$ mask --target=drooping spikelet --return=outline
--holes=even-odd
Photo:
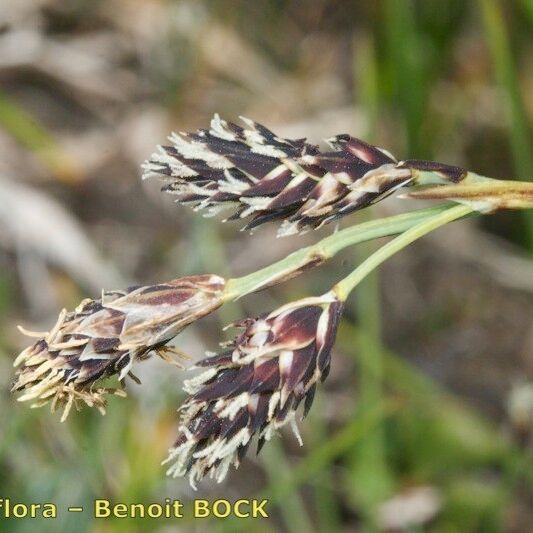
[[[12,390],[22,392],[19,401],[32,400],[35,407],[51,402],[52,411],[60,404],[64,407],[63,421],[74,403],[78,407],[79,400],[104,412],[106,393],[123,391],[100,386],[100,381],[116,374],[121,385],[127,374],[134,378],[130,372],[133,362],[145,359],[154,353],[169,361],[172,351],[164,345],[189,324],[221,306],[225,279],[215,275],[200,275],[181,278],[162,284],[104,292],[99,300],[86,299],[72,312],[62,311],[55,326],[47,333],[25,333],[39,337],[37,341],[18,356],[14,364],[19,367]]]
[[[237,467],[245,455],[253,437],[257,436],[259,452],[265,441],[270,439],[277,429],[290,423],[301,445],[301,441],[295,419],[297,409],[303,399],[303,417],[312,405],[317,383],[327,377],[330,365],[330,355],[343,305],[331,292],[321,297],[304,299],[284,306],[267,315],[252,319],[245,319],[235,325],[245,329],[222,352],[198,362],[196,366],[207,369],[200,375],[186,382],[184,388],[190,395],[180,409],[181,417],[178,437],[165,462],[173,463],[166,473],[175,477],[188,474],[191,486],[208,474],[220,481],[224,478],[231,464]]]
[[[321,152],[317,146],[307,143],[305,139],[292,140],[281,138],[260,124],[243,117],[248,129],[226,121],[215,115],[209,129],[199,130],[195,133],[173,133],[169,138],[171,145],[161,147],[143,164],[144,178],[156,176],[167,182],[163,190],[175,195],[178,203],[191,204],[198,210],[206,209],[208,215],[213,215],[226,208],[233,208],[234,212],[228,219],[251,219],[244,228],[251,229],[270,220],[284,220],[278,235],[289,235],[315,228],[376,202],[403,186],[415,184],[415,170],[438,172],[447,181],[457,182],[466,174],[463,169],[426,161],[398,161],[387,151],[345,134],[339,135],[327,140],[333,151]]]

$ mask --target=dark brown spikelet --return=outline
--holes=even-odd
[[[290,423],[301,445],[301,440],[296,423],[296,411],[303,401],[303,418],[311,407],[317,383],[327,377],[330,365],[330,356],[343,306],[331,292],[321,297],[308,298],[286,305],[267,315],[252,319],[245,319],[235,325],[245,329],[222,352],[200,361],[196,366],[207,370],[185,383],[184,388],[190,395],[180,409],[181,417],[178,437],[165,462],[173,463],[166,473],[174,477],[188,475],[192,487],[207,474],[221,482],[232,464],[237,467],[245,455],[253,437],[257,437],[258,453],[264,443],[271,438],[278,428]]]
[[[169,138],[171,145],[160,147],[143,166],[143,179],[156,176],[166,182],[162,189],[176,196],[178,203],[191,204],[197,210],[206,209],[208,217],[226,209],[233,209],[232,214],[225,220],[248,219],[245,229],[252,229],[268,221],[283,220],[278,235],[289,235],[316,228],[379,201],[400,187],[415,183],[414,169],[441,173],[445,181],[457,182],[465,173],[463,169],[426,161],[409,161],[399,162],[387,151],[345,134],[339,135],[327,140],[333,151],[321,152],[317,146],[307,143],[305,139],[292,140],[281,138],[260,124],[243,118],[248,128],[242,128],[215,115],[209,129],[200,130],[195,133],[174,133]]]
[[[34,344],[24,350],[17,358],[14,365],[19,367],[12,390],[23,392],[18,401],[32,400],[35,407],[51,402],[52,411],[59,405],[64,407],[62,421],[66,418],[72,406],[83,402],[104,412],[106,394],[112,392],[124,395],[123,390],[100,387],[100,381],[116,374],[121,385],[130,371],[134,362],[145,359],[154,352],[170,362],[173,350],[164,345],[189,324],[221,306],[225,280],[217,275],[201,275],[181,278],[162,284],[104,292],[99,300],[86,299],[72,312],[62,311],[55,326],[48,333],[33,333],[22,331],[39,339]]]

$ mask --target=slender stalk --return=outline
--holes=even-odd
[[[452,207],[439,214],[412,227],[393,240],[386,244],[362,263],[350,274],[334,286],[332,290],[341,301],[345,301],[353,289],[371,272],[387,259],[416,240],[436,229],[441,226],[470,214],[474,211],[472,207],[464,205]]]
[[[430,220],[436,215],[449,210],[449,204],[384,218],[356,225],[337,232],[321,240],[315,244],[293,252],[285,258],[257,271],[239,278],[234,278],[227,281],[224,299],[226,301],[232,301],[252,292],[265,288],[282,280],[294,277],[307,268],[320,264],[332,257],[340,251],[349,246],[374,239],[401,233],[422,222]]]

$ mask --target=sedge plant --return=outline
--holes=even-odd
[[[399,160],[385,150],[345,134],[328,139],[330,151],[324,151],[303,139],[285,140],[258,123],[244,118],[245,128],[215,116],[209,128],[192,133],[175,133],[143,164],[144,177],[164,180],[163,190],[175,196],[178,204],[189,204],[211,216],[229,210],[226,220],[243,220],[250,231],[267,222],[279,221],[279,237],[311,231],[378,202],[402,188],[404,198],[443,201],[440,205],[349,226],[291,254],[281,260],[242,277],[226,279],[216,273],[194,275],[152,285],[104,291],[100,298],[83,300],[74,311],[62,310],[54,327],[48,332],[21,331],[37,339],[14,360],[17,368],[13,389],[22,401],[31,401],[33,406],[50,405],[52,410],[61,408],[63,421],[74,407],[91,406],[105,413],[108,394],[124,395],[127,379],[138,380],[133,373],[135,365],[155,354],[172,364],[185,356],[169,344],[186,326],[213,312],[225,304],[285,282],[331,260],[341,250],[365,241],[394,236],[321,295],[310,295],[259,316],[244,318],[231,325],[238,330],[233,339],[221,345],[220,351],[196,362],[193,368],[203,370],[183,384],[188,397],[180,408],[178,435],[165,462],[170,476],[188,476],[193,488],[206,474],[222,482],[231,466],[238,466],[254,441],[258,452],[282,426],[289,425],[301,444],[297,421],[309,412],[318,386],[328,375],[337,330],[347,300],[364,278],[390,257],[423,236],[453,221],[506,209],[529,209],[533,207],[533,185],[526,182],[491,179],[455,166],[424,160]],[[115,377],[113,387],[106,383]]]

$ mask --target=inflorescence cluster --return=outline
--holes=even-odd
[[[329,152],[302,139],[283,139],[256,122],[244,118],[245,128],[214,116],[209,129],[170,135],[168,145],[162,146],[143,164],[144,178],[158,177],[164,182],[162,190],[175,195],[177,203],[190,204],[210,215],[230,209],[228,220],[244,219],[249,230],[269,221],[280,221],[280,237],[314,229],[381,200],[401,187],[415,187],[414,195],[454,200],[467,206],[441,206],[349,227],[248,276],[227,280],[215,274],[184,277],[154,285],[102,292],[101,299],[85,299],[73,312],[62,311],[55,326],[47,333],[22,332],[37,339],[16,358],[17,371],[13,386],[21,401],[30,400],[35,407],[50,403],[52,410],[62,407],[64,421],[72,407],[86,404],[104,412],[108,392],[125,396],[124,383],[136,363],[156,354],[171,363],[179,352],[166,344],[187,326],[219,308],[224,303],[284,281],[324,262],[343,247],[381,236],[400,234],[324,295],[295,300],[265,315],[244,319],[234,325],[241,331],[219,351],[194,364],[203,371],[183,384],[188,397],[182,406],[177,438],[167,459],[169,476],[188,475],[192,487],[207,474],[221,482],[231,465],[238,466],[255,438],[258,450],[283,426],[289,424],[300,442],[297,411],[303,418],[311,407],[317,386],[329,373],[332,348],[346,297],[363,276],[395,252],[436,227],[476,211],[488,211],[501,207],[531,207],[531,189],[516,181],[513,188],[500,181],[478,176],[461,168],[428,161],[398,160],[387,151],[345,134],[328,139]],[[104,382],[115,380],[112,388]]]

